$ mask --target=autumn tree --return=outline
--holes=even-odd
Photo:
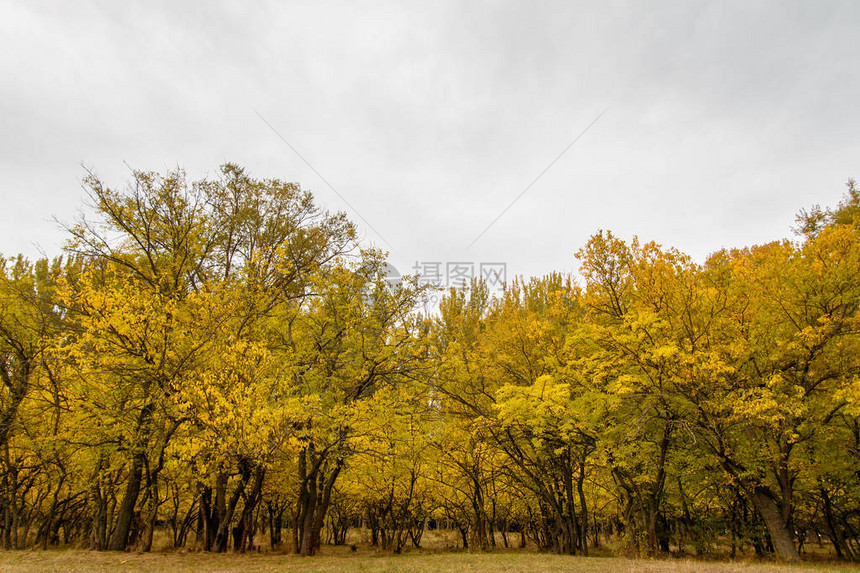
[[[39,460],[25,454],[14,444],[10,445],[16,432],[31,430],[29,416],[21,417],[22,408],[26,411],[24,403],[28,396],[44,390],[55,397],[60,375],[53,349],[58,335],[63,331],[64,309],[58,305],[57,286],[66,273],[75,274],[75,262],[41,259],[33,263],[19,256],[11,260],[0,257],[0,381],[0,451],[2,455],[2,501],[4,514],[3,541],[5,547],[19,548],[22,541],[17,537],[25,502],[21,489],[26,465],[35,464],[39,467]],[[55,398],[50,409],[55,414],[61,406]]]
[[[700,263],[675,248],[598,232],[576,253],[580,273],[514,280],[496,297],[479,280],[447,292],[436,314],[417,313],[428,290],[416,277],[389,284],[384,253],[358,247],[354,226],[341,214],[327,213],[297,184],[253,177],[230,163],[209,178],[190,182],[182,171],[132,172],[130,186],[117,191],[91,173],[85,179],[92,210],[69,229],[68,256],[54,261],[0,258],[0,539],[9,549],[74,543],[98,549],[152,550],[158,528],[168,528],[168,543],[215,552],[253,550],[290,541],[296,553],[314,556],[326,542],[345,544],[351,527],[364,527],[374,545],[395,553],[420,544],[426,527],[443,527],[466,548],[490,551],[519,533],[519,546],[581,555],[608,541],[628,553],[647,556],[724,551],[800,559],[814,537],[844,560],[860,557],[860,196],[853,181],[837,207],[800,212],[796,239],[720,251]]]
[[[299,486],[293,533],[294,546],[299,554],[312,555],[320,548],[320,534],[331,499],[331,493],[347,459],[354,451],[353,439],[361,434],[360,421],[355,418],[363,403],[381,389],[397,385],[428,369],[421,358],[421,319],[414,315],[423,295],[414,280],[391,286],[384,279],[379,253],[365,251],[357,262],[330,267],[324,276],[319,276],[314,286],[314,294],[302,309],[290,310],[280,320],[279,336],[283,360],[293,365],[293,382],[297,392],[314,403],[307,410],[308,418],[297,426],[298,456],[297,470]]]

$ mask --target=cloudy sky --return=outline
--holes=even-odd
[[[408,273],[416,261],[505,261],[510,275],[574,270],[573,253],[599,228],[679,247],[699,260],[718,248],[766,242],[790,235],[794,215],[802,206],[837,203],[848,177],[860,177],[860,59],[857,46],[860,2],[724,2],[331,2],[215,3],[20,2],[0,0],[0,253],[59,254],[64,237],[51,217],[71,222],[83,203],[82,164],[118,187],[128,180],[127,166],[158,171],[182,165],[193,179],[213,175],[224,161],[238,162],[255,175],[301,182],[329,210],[345,210],[360,226],[365,243],[389,249],[394,266]],[[591,123],[595,122],[471,248],[470,243]]]

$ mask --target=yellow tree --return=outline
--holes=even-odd
[[[799,557],[793,538],[794,487],[804,467],[798,445],[816,439],[852,402],[858,370],[856,356],[844,350],[856,346],[860,297],[860,242],[856,226],[838,225],[826,228],[802,244],[774,243],[743,252],[716,255],[709,263],[709,274],[730,276],[731,313],[723,317],[719,360],[697,365],[696,374],[704,383],[696,402],[699,417],[697,421],[724,470],[735,480],[759,511],[766,524],[777,553],[788,560]]]
[[[317,208],[311,195],[294,184],[274,180],[255,181],[234,165],[223,166],[221,180],[203,183],[216,239],[211,257],[207,260],[206,273],[209,282],[216,284],[222,312],[229,308],[229,316],[195,380],[186,386],[182,399],[190,414],[194,446],[185,449],[182,455],[190,455],[201,469],[200,513],[204,531],[198,533],[206,550],[225,551],[232,527],[236,549],[252,546],[250,518],[261,498],[267,468],[281,456],[294,428],[304,419],[293,382],[292,365],[288,356],[279,351],[285,343],[280,321],[291,322],[312,294],[316,284],[336,258],[353,249],[354,229],[341,214],[332,215]],[[242,503],[237,526],[232,525]]]
[[[603,451],[622,496],[627,524],[643,532],[649,555],[669,550],[668,523],[664,510],[669,465],[678,452],[674,448],[680,429],[683,436],[685,406],[677,401],[675,391],[685,380],[681,367],[686,357],[697,354],[709,323],[700,320],[702,307],[712,303],[699,281],[699,268],[675,249],[666,250],[654,243],[640,245],[637,239],[629,245],[609,233],[599,232],[579,253],[587,289],[586,303],[590,310],[591,333],[597,346],[590,364],[595,376],[605,377],[604,390],[613,403],[613,424],[608,427]],[[635,532],[630,538],[635,550],[640,542]]]
[[[248,366],[257,348],[264,348],[267,341],[258,339],[264,323],[277,305],[304,297],[310,278],[322,265],[350,248],[354,231],[344,217],[319,211],[309,194],[296,185],[274,180],[254,180],[237,167],[225,164],[218,179],[189,183],[180,169],[163,175],[135,171],[132,183],[126,191],[115,191],[91,174],[85,181],[99,219],[94,222],[84,219],[71,229],[70,249],[91,261],[81,280],[65,289],[65,299],[77,320],[77,329],[67,351],[80,384],[72,389],[79,415],[97,427],[90,435],[106,434],[98,443],[122,454],[118,458],[110,451],[98,453],[96,467],[106,469],[114,458],[126,467],[124,495],[110,529],[104,524],[105,497],[96,494],[95,546],[123,550],[127,545],[132,519],[143,485],[149,509],[143,549],[148,548],[159,504],[157,483],[169,443],[183,424],[196,420],[187,396],[179,392],[189,385],[210,385],[230,393],[229,385],[247,375],[265,371]],[[219,509],[216,529],[219,550],[226,546],[226,530],[231,522]],[[231,459],[242,476],[263,473],[238,454]],[[271,377],[263,374],[244,385],[265,395]],[[217,355],[236,357],[228,370],[219,368]],[[234,466],[228,465],[214,481],[223,485]],[[99,398],[89,391],[90,385],[99,385]]]
[[[487,550],[493,544],[493,510],[495,503],[492,493],[498,468],[498,451],[486,441],[485,428],[479,421],[491,414],[498,383],[487,369],[485,346],[488,325],[486,319],[492,305],[487,286],[480,281],[473,281],[467,289],[451,289],[440,304],[440,315],[434,325],[434,357],[440,363],[429,382],[434,404],[441,421],[441,428],[432,441],[437,452],[438,463],[433,478],[438,483],[440,503],[446,515],[460,531],[464,547],[470,544]]]
[[[21,488],[26,465],[31,473],[58,467],[59,453],[51,448],[41,452],[43,456],[36,455],[37,449],[29,438],[31,432],[40,433],[38,423],[52,421],[48,427],[54,429],[61,405],[57,393],[60,375],[52,349],[56,338],[63,328],[63,309],[58,305],[57,284],[67,274],[75,274],[76,263],[55,259],[52,263],[43,258],[33,263],[19,256],[11,260],[0,257],[0,382],[0,454],[2,458],[2,502],[4,509],[3,545],[8,548],[19,548],[26,538],[30,523],[22,518],[27,501]],[[61,481],[54,490],[53,503],[47,511],[53,521],[59,502]],[[49,532],[42,529],[38,534],[46,544]],[[24,525],[24,539],[18,539],[19,528]],[[28,404],[35,396],[39,404]]]
[[[423,353],[418,335],[422,330],[422,321],[414,315],[423,293],[413,280],[388,286],[382,273],[383,259],[376,252],[365,252],[358,262],[330,267],[315,280],[312,295],[303,307],[286,309],[275,331],[282,342],[279,352],[285,362],[293,365],[293,383],[297,395],[313,399],[317,406],[309,412],[309,419],[295,428],[299,450],[297,466],[299,486],[293,533],[294,547],[299,554],[312,555],[320,548],[320,535],[335,483],[353,449],[350,439],[357,431],[356,408],[381,388],[399,384],[402,380],[418,376],[426,367],[420,358]]]
[[[407,380],[395,387],[389,386],[379,388],[366,400],[356,403],[353,415],[350,443],[353,454],[346,463],[343,477],[338,487],[339,501],[345,509],[351,504],[354,510],[341,512],[341,522],[333,525],[340,528],[341,539],[335,539],[336,543],[345,541],[342,536],[348,523],[363,513],[371,532],[371,543],[398,554],[411,539],[414,546],[419,547],[425,521],[433,511],[433,490],[436,486],[429,481],[436,458],[430,442],[438,428],[438,419],[434,414],[424,386]]]

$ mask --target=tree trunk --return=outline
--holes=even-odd
[[[307,556],[314,555],[320,546],[320,534],[330,502],[332,488],[342,468],[342,460],[337,460],[330,474],[326,477],[326,468],[330,459],[325,451],[318,455],[312,442],[299,454],[298,467],[300,484],[293,535],[296,553]]]
[[[316,514],[312,523],[310,555],[313,555],[320,548],[320,534],[330,502],[333,486],[342,468],[342,462],[338,461],[333,471],[325,481],[323,487],[322,496],[316,508]]]
[[[253,530],[252,521],[253,513],[261,497],[262,487],[265,474],[265,466],[259,465],[255,471],[254,481],[249,492],[245,497],[244,506],[240,520],[241,534],[238,540],[234,540],[234,549],[238,550],[253,549],[253,543],[245,543],[253,538]]]
[[[127,547],[128,540],[134,514],[134,510],[140,491],[144,462],[144,454],[141,452],[134,455],[126,489],[122,503],[117,514],[116,523],[110,541],[108,549],[114,551],[124,551]]]
[[[269,515],[269,523],[270,545],[272,549],[278,548],[282,542],[283,514],[283,510],[282,506],[273,507],[272,502],[267,502],[267,506]]]
[[[92,548],[101,551],[107,548],[107,498],[103,489],[100,476],[97,476],[92,492],[95,509],[92,526],[91,539]]]
[[[834,547],[837,557],[841,559],[846,556],[849,559],[853,559],[853,553],[850,545],[846,541],[834,517],[832,509],[832,503],[829,495],[823,485],[819,487],[822,496],[825,521],[828,529],[828,534]]]
[[[566,503],[568,512],[560,511],[559,519],[563,534],[562,551],[571,555],[575,554],[580,544],[579,539],[577,517],[574,499],[573,472],[573,458],[569,447],[563,469],[564,502],[558,502],[559,510],[563,507],[562,503]]]
[[[249,462],[244,459],[239,459],[240,480],[232,494],[223,514],[220,518],[214,542],[211,550],[216,553],[226,551],[229,541],[230,527],[236,507],[250,478],[251,470]]]
[[[580,471],[577,480],[577,488],[580,504],[580,548],[583,556],[588,556],[588,541],[587,537],[588,527],[588,512],[584,490],[585,472],[585,464],[584,461],[580,463]]]
[[[150,552],[152,547],[155,525],[157,518],[159,503],[159,494],[157,481],[157,477],[150,485],[150,498],[149,509],[144,526],[144,531],[140,551],[145,552]]]
[[[749,494],[751,500],[764,520],[775,551],[779,557],[788,561],[799,561],[799,556],[793,540],[792,534],[772,493],[766,487],[756,486]]]

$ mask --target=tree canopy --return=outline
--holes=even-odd
[[[190,182],[180,169],[161,174],[135,170],[128,186],[118,191],[90,173],[84,178],[91,209],[70,228],[64,256],[53,259],[0,258],[0,537],[6,548],[74,544],[101,550],[152,549],[155,530],[164,529],[174,547],[195,545],[206,551],[249,550],[262,544],[313,556],[327,543],[345,544],[350,528],[363,528],[370,543],[394,552],[421,545],[424,531],[441,527],[456,532],[463,546],[489,550],[499,544],[584,555],[605,543],[630,555],[749,553],[799,560],[811,540],[829,545],[836,557],[860,560],[860,196],[853,181],[837,207],[799,212],[796,239],[716,252],[699,264],[677,249],[599,231],[575,254],[580,275],[515,279],[495,298],[480,280],[446,293],[436,314],[418,312],[429,289],[412,276],[396,284],[385,281],[386,254],[358,246],[355,228],[344,215],[324,212],[298,184],[253,178],[237,165],[226,164],[215,178]]]

